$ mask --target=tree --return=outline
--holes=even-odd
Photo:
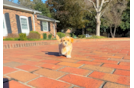
[[[112,0],[95,0],[97,1],[93,0],[85,0],[85,2],[89,2],[92,3],[94,9],[96,13],[95,20],[96,18],[96,35],[99,36],[100,36],[100,30],[101,20],[100,20],[102,16],[105,12],[106,11],[109,4]],[[90,11],[90,7],[89,9],[90,6],[89,4],[89,7],[85,8]],[[101,2],[101,3],[100,4],[100,2]]]
[[[20,4],[29,8],[32,8],[33,10],[34,6],[34,5],[32,1],[30,0],[18,0],[18,4]]]
[[[49,8],[47,8],[45,3],[41,2],[36,2],[34,8],[34,9],[42,12],[42,15],[49,17],[51,17],[51,14]]]
[[[80,8],[84,6],[84,4],[82,4],[83,0],[48,0],[47,3],[48,7],[49,7],[53,17],[58,20],[60,20],[60,24],[58,24],[58,28],[66,30],[66,29],[71,27],[73,30],[78,29],[85,28],[85,24],[89,21],[88,20],[84,18],[88,13],[89,12]]]
[[[122,1],[116,0],[115,0],[111,2],[109,7],[107,13],[106,12],[104,16],[106,20],[106,24],[110,27],[110,32],[113,39],[115,36],[116,31],[118,26],[121,24],[123,11],[126,9],[126,4],[127,4],[126,0],[120,0]]]
[[[18,3],[29,8],[31,8],[42,12],[42,15],[46,16],[51,17],[51,14],[49,8],[46,7],[46,3],[43,3],[42,0],[32,0],[34,1],[28,0],[18,0]]]

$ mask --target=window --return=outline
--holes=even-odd
[[[28,18],[23,16],[20,16],[20,19],[21,29],[28,30],[29,29],[28,24]]]
[[[43,31],[47,32],[48,30],[48,22],[44,21],[42,22],[43,30]]]

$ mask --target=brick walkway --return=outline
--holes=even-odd
[[[3,58],[4,56],[3,63],[4,67],[3,68],[3,84],[4,88],[129,88],[130,86],[130,41],[126,40],[122,41],[103,41],[81,42],[75,42],[73,45],[72,59],[67,59],[66,57],[62,56],[58,56],[58,45],[53,45],[35,46],[19,48],[11,49],[4,49],[3,52]]]

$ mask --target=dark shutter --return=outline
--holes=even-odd
[[[29,26],[31,32],[32,30],[32,24],[31,17],[28,17],[29,22]]]
[[[48,22],[48,30],[50,33],[50,22]]]
[[[43,31],[42,21],[40,21],[41,32],[42,31]]]
[[[23,33],[21,31],[20,18],[18,15],[16,15],[16,19],[18,31],[18,33]]]
[[[5,17],[7,29],[8,33],[12,33],[10,22],[9,13],[5,13]]]

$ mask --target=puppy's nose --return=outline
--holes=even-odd
[[[64,43],[67,44],[67,42]]]

